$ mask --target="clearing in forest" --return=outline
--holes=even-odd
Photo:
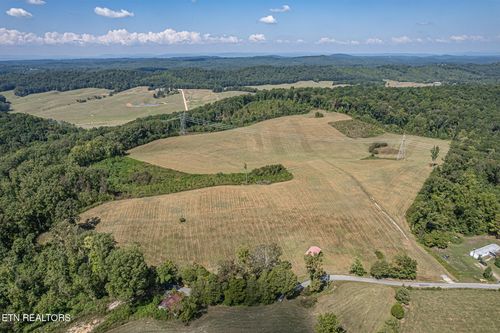
[[[248,164],[248,170],[268,164],[282,163],[294,176],[293,180],[271,185],[221,186],[166,195],[109,202],[85,212],[82,217],[101,216],[102,222],[96,227],[99,231],[112,233],[120,244],[139,243],[150,263],[157,264],[167,259],[182,263],[198,262],[213,269],[218,261],[234,254],[239,246],[276,242],[283,248],[284,258],[291,261],[297,273],[303,277],[305,273],[303,259],[304,251],[313,244],[321,247],[325,254],[325,267],[328,272],[347,273],[354,257],[359,256],[367,267],[376,260],[375,250],[382,250],[389,258],[403,251],[418,260],[419,279],[439,279],[441,274],[447,274],[434,258],[417,245],[405,220],[405,213],[430,172],[430,148],[439,144],[443,157],[449,148],[447,141],[407,135],[407,160],[381,159],[363,159],[370,155],[367,148],[374,142],[386,142],[389,147],[398,148],[402,136],[388,133],[372,138],[348,138],[328,123],[349,119],[347,115],[325,112],[324,118],[314,118],[313,113],[269,120],[250,126],[221,132],[166,138],[138,147],[129,152],[132,158],[168,168],[193,173],[242,172],[244,163]],[[186,223],[178,223],[181,217],[186,219]]]
[[[261,90],[266,90],[275,89],[279,88],[288,89],[292,87],[297,88],[305,88],[309,87],[316,88],[331,88],[339,86],[346,86],[344,85],[334,85],[333,81],[315,81],[309,80],[311,81],[299,81],[294,83],[272,84],[249,86],[249,87],[255,88]]]
[[[23,97],[15,96],[12,91],[3,93],[12,104],[14,112],[26,113],[44,118],[49,118],[74,124],[81,127],[88,128],[104,126],[116,126],[139,118],[153,115],[171,113],[185,110],[181,93],[166,96],[162,98],[153,98],[154,90],[150,90],[146,87],[137,87],[108,96],[110,91],[103,89],[86,88],[62,92],[54,91],[30,95]],[[204,89],[185,89],[189,107],[191,108],[215,101],[223,98],[238,95],[244,92],[229,92],[217,93]]]
[[[443,84],[440,82],[425,83],[413,82],[409,82],[390,80],[384,80],[385,84],[385,87],[394,88],[401,88],[416,87],[420,87],[439,86]]]

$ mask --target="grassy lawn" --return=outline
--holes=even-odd
[[[500,332],[500,318],[499,314],[500,302],[500,292],[496,291],[478,290],[411,290],[411,296],[410,309],[408,310],[402,325],[402,332],[407,333],[443,333],[474,332],[489,333]]]
[[[439,259],[443,264],[459,281],[468,282],[477,282],[483,280],[483,268],[485,267],[480,266],[479,261],[469,256],[469,252],[476,248],[478,248],[493,243],[500,244],[500,240],[486,236],[476,236],[474,237],[464,237],[462,243],[458,244],[451,244],[445,249],[430,249]],[[492,267],[494,273],[496,273],[500,278],[500,269],[493,264],[493,260],[488,260],[488,266]]]

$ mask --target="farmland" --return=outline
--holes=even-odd
[[[393,88],[400,88],[419,87],[440,86],[441,82],[426,83],[414,82],[407,82],[391,80],[384,80],[385,84],[386,87]]]
[[[247,127],[221,132],[163,139],[131,150],[130,157],[156,165],[191,173],[241,172],[246,162],[249,169],[263,165],[281,163],[295,176],[293,180],[263,187],[258,185],[238,186],[223,186],[154,197],[122,200],[104,204],[84,213],[82,217],[99,216],[103,219],[98,231],[113,233],[119,243],[138,243],[149,262],[156,264],[168,258],[180,263],[198,262],[211,268],[221,259],[233,253],[240,245],[277,242],[283,249],[285,259],[290,260],[299,275],[304,276],[303,253],[311,245],[319,245],[325,252],[325,269],[330,272],[347,272],[354,257],[359,255],[367,265],[375,261],[374,249],[380,250],[390,257],[405,250],[419,262],[419,279],[439,279],[444,270],[431,256],[416,244],[404,218],[404,214],[431,170],[429,149],[434,145],[440,145],[443,157],[449,147],[447,141],[411,136],[407,137],[407,159],[403,161],[387,160],[362,160],[369,155],[368,146],[375,141],[385,141],[391,147],[397,147],[402,137],[387,133],[374,138],[354,139],[346,137],[328,123],[349,119],[346,115],[326,112],[324,118],[314,118],[312,114],[285,117],[266,121]],[[179,216],[185,217],[188,223],[178,224]]]
[[[157,99],[153,97],[154,91],[149,91],[147,87],[137,87],[109,96],[109,91],[104,89],[95,89],[91,88],[72,90],[64,92],[53,91],[44,93],[34,94],[23,97],[15,96],[12,91],[3,93],[12,103],[13,112],[27,113],[36,116],[68,122],[84,128],[119,125],[141,117],[185,110],[181,94],[176,94]],[[215,93],[205,89],[185,90],[189,107],[191,108],[223,98],[240,94],[242,92],[231,92]],[[82,104],[76,100],[88,100]],[[102,99],[95,99],[94,96],[100,96]]]
[[[498,291],[470,290],[412,290],[410,308],[402,325],[402,332],[409,333],[423,333],[480,332],[487,333],[500,331],[500,323],[498,319],[498,309],[500,296]]]
[[[333,81],[297,81],[299,82],[292,83],[274,84],[270,84],[250,86],[250,87],[255,88],[261,90],[267,89],[268,90],[272,89],[281,88],[288,89],[292,87],[297,88],[304,88],[308,87],[317,88],[330,88],[334,87]]]

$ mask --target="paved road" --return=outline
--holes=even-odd
[[[379,279],[371,278],[360,277],[345,275],[329,275],[329,281],[345,281],[360,282],[384,285],[391,286],[410,286],[414,288],[435,288],[439,287],[445,289],[500,289],[500,283],[495,284],[477,283],[457,283],[435,282],[404,281],[398,280]],[[310,279],[300,284],[304,288],[310,284]]]

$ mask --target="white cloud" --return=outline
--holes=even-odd
[[[467,35],[463,34],[465,35],[453,35],[449,37],[450,40],[455,42],[474,41],[483,41],[487,40],[482,36],[476,35]]]
[[[336,38],[322,37],[317,42],[317,44],[330,44],[349,45],[359,45],[360,43],[359,41],[355,40],[348,40],[344,41],[335,39]]]
[[[400,36],[398,37],[393,37],[391,38],[392,42],[398,44],[403,44],[410,43],[413,41],[407,36]]]
[[[248,40],[252,42],[261,42],[266,41],[266,38],[264,34],[253,34],[249,36]]]
[[[259,19],[260,22],[267,24],[276,24],[277,22],[277,20],[271,15],[267,15],[269,16],[265,16]]]
[[[43,5],[47,3],[43,0],[27,0],[27,4],[28,3],[32,5]]]
[[[17,17],[32,17],[32,14],[29,12],[21,8],[10,8],[10,9],[6,11],[6,14],[10,16]]]
[[[208,34],[203,35],[198,32],[190,31],[177,31],[170,28],[160,32],[130,32],[124,29],[111,30],[103,35],[81,34],[69,32],[60,33],[58,32],[48,32],[40,36],[32,33],[21,32],[17,30],[11,30],[4,28],[0,28],[0,45],[17,45],[36,44],[47,45],[68,44],[85,45],[89,44],[110,45],[114,44],[123,45],[152,44],[168,45],[175,44],[197,44],[230,43],[239,43],[241,40],[234,36],[215,36]]]
[[[41,38],[36,35],[32,33],[26,33],[15,30],[9,30],[5,28],[0,28],[0,45],[19,45],[39,43],[41,42]]]
[[[119,11],[115,11],[108,8],[98,7],[94,8],[94,12],[98,15],[110,18],[118,18],[133,17],[135,14],[126,10],[122,9]]]
[[[364,42],[367,44],[372,45],[379,44],[383,44],[383,40],[382,40],[378,38],[369,38]]]
[[[277,13],[289,12],[291,9],[292,8],[288,5],[284,5],[280,8],[274,8],[269,10],[272,12],[279,12]]]
[[[204,34],[203,37],[204,40],[208,42],[215,43],[222,43],[235,44],[241,42],[241,41],[238,37],[234,36],[213,36],[210,34]]]

